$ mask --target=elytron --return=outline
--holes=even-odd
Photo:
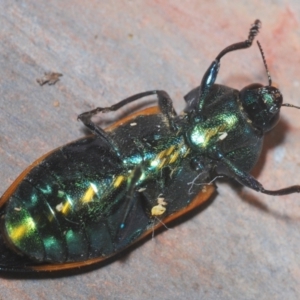
[[[245,41],[232,44],[221,51],[206,71],[199,86],[190,91],[185,97],[186,109],[177,115],[169,96],[164,90],[154,90],[136,94],[110,107],[98,108],[77,116],[93,134],[56,149],[37,160],[22,173],[3,195],[0,201],[1,229],[0,244],[0,271],[50,271],[76,268],[100,262],[118,253],[148,234],[162,223],[167,223],[210,198],[215,189],[213,185],[207,183],[219,176],[231,177],[244,186],[268,195],[282,195],[300,192],[300,186],[296,185],[276,190],[268,190],[249,173],[256,163],[260,155],[264,134],[276,126],[282,106],[295,106],[283,103],[283,98],[279,90],[273,87],[262,49],[258,43],[269,80],[268,85],[250,84],[239,91],[223,85],[215,84],[221,60],[226,53],[251,47],[260,27],[260,21],[256,20],[251,27],[248,37]],[[130,103],[152,94],[158,97],[158,106],[144,109],[120,120],[105,130],[91,120],[95,114],[115,111]]]

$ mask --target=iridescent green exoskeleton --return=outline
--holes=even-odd
[[[132,96],[110,107],[97,109],[81,114],[78,118],[95,134],[59,148],[42,157],[25,170],[1,198],[0,271],[48,271],[74,268],[102,261],[121,251],[147,234],[163,222],[167,222],[188,211],[207,200],[214,191],[214,185],[207,184],[219,175],[233,178],[243,185],[262,193],[277,195],[300,192],[300,186],[294,186],[274,191],[266,190],[249,172],[258,160],[261,150],[264,133],[274,127],[278,120],[281,106],[292,106],[282,103],[282,96],[279,90],[271,86],[271,80],[269,75],[269,85],[251,84],[240,91],[215,83],[222,57],[229,52],[250,47],[261,26],[258,19],[252,26],[247,40],[232,45],[222,50],[205,73],[200,86],[194,89],[185,96],[187,106],[184,112],[177,116],[168,93],[161,90],[149,91]],[[158,106],[135,113],[104,130],[91,120],[92,116],[100,112],[105,113],[116,110],[132,102],[151,95],[158,96]]]

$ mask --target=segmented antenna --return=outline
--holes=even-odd
[[[229,46],[222,50],[216,58],[215,60],[219,62],[222,57],[226,54],[232,51],[249,48],[251,46],[254,39],[257,35],[259,32],[260,27],[261,29],[261,24],[260,20],[255,20],[254,24],[252,24],[249,32],[248,39],[242,42],[235,43]]]
[[[258,40],[257,43],[262,56],[264,64],[267,74],[269,82],[269,86],[273,85],[272,84],[272,81],[270,73],[268,69],[266,61],[263,50],[261,45]],[[300,109],[300,107],[298,106],[293,105],[288,103],[284,103],[280,106],[290,107],[298,109]]]
[[[288,103],[284,103],[280,106],[292,107],[293,108],[300,109],[300,107],[298,106],[293,105]]]
[[[263,50],[260,43],[259,42],[258,40],[257,42],[258,46],[261,53],[265,68],[267,73],[269,84],[270,87],[272,85],[272,81],[270,73],[268,69],[266,61]]]
[[[256,19],[253,25],[252,23],[252,25],[249,32],[248,39],[246,42],[250,45],[251,45],[255,37],[259,32],[260,27],[261,29],[261,21],[257,19],[257,21]]]

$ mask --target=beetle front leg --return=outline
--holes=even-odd
[[[200,89],[200,93],[199,98],[196,109],[197,110],[195,115],[199,114],[202,110],[205,104],[206,97],[209,91],[211,86],[214,84],[217,77],[220,66],[220,61],[223,56],[228,53],[232,51],[248,48],[251,46],[256,35],[258,34],[261,22],[257,19],[251,27],[249,32],[248,39],[242,42],[236,43],[229,46],[222,50],[216,58],[209,67],[203,77],[201,82]]]

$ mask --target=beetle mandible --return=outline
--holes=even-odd
[[[222,57],[230,52],[250,47],[260,28],[260,21],[256,20],[251,27],[248,37],[245,41],[233,44],[222,50],[206,71],[199,86],[184,96],[187,106],[184,112],[176,115],[170,96],[163,90],[151,90],[131,96],[109,107],[95,109],[77,116],[93,134],[54,150],[39,159],[26,169],[6,191],[0,201],[1,226],[0,249],[0,271],[47,271],[69,269],[100,262],[116,254],[146,235],[163,222],[167,223],[208,199],[214,191],[214,185],[205,184],[218,176],[226,176],[234,179],[244,186],[268,195],[282,195],[300,192],[300,186],[296,185],[276,190],[268,190],[249,173],[258,160],[261,150],[264,134],[275,126],[282,106],[298,107],[284,103],[279,89],[273,87],[262,49],[259,45],[269,80],[269,85],[251,84],[240,91],[223,85],[215,84]],[[104,130],[92,121],[94,114],[115,111],[130,103],[152,95],[158,96],[158,106],[139,111],[121,120]]]

